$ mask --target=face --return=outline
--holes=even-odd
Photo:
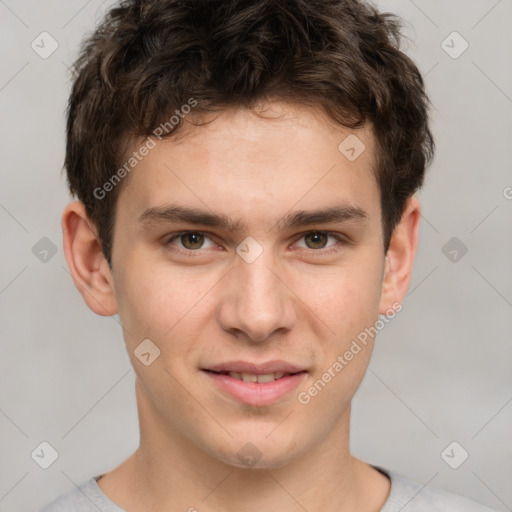
[[[373,139],[369,131],[344,129],[333,124],[319,110],[275,102],[266,109],[264,118],[244,110],[226,110],[205,126],[189,129],[183,138],[163,140],[137,165],[125,182],[118,198],[113,245],[111,283],[128,350],[138,381],[139,412],[150,429],[162,431],[222,461],[235,466],[278,467],[348,430],[350,402],[368,367],[373,338],[361,334],[376,324],[380,313],[389,312],[396,297],[382,291],[385,271],[379,189],[373,172]],[[366,148],[355,160],[347,158],[337,147],[351,134],[356,135]],[[143,364],[137,355],[143,352],[147,364]]]

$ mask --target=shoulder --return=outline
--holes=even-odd
[[[410,512],[496,512],[485,506],[466,498],[453,493],[433,488],[407,479],[395,472],[382,468],[375,468],[387,475],[391,481],[391,488],[389,496],[380,512],[397,512],[402,510]]]
[[[98,510],[102,512],[124,512],[121,508],[116,505],[105,496],[97,484],[95,476],[91,478],[72,490],[62,495],[55,500],[38,511],[39,512],[98,512]]]

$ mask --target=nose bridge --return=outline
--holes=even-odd
[[[234,267],[229,277],[228,293],[221,306],[221,322],[224,329],[238,332],[243,331],[252,341],[262,341],[279,329],[290,329],[295,316],[291,293],[281,280],[280,276],[281,268],[270,247],[264,247],[259,243],[260,249],[250,240],[247,246],[241,244],[237,250],[240,256],[234,263]]]

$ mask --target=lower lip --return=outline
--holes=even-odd
[[[237,400],[249,405],[256,406],[263,406],[273,404],[297,388],[306,376],[306,372],[296,373],[268,383],[247,382],[222,374],[215,373],[208,371],[203,371],[215,384],[219,389]]]

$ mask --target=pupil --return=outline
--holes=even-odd
[[[182,235],[182,242],[185,247],[190,248],[197,248],[201,246],[202,244],[202,235],[197,233],[187,233],[189,234]],[[183,241],[185,240],[186,242]]]
[[[310,240],[313,239],[313,247],[311,248],[321,248],[325,245],[326,239],[326,234],[318,232],[319,233],[313,233],[306,235],[306,238],[310,237]],[[320,247],[317,246],[320,245]]]

